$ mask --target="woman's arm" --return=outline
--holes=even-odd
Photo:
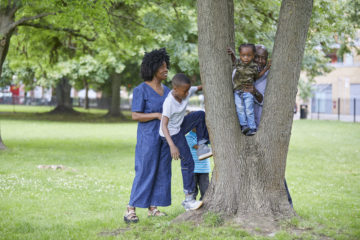
[[[160,120],[161,120],[162,114],[160,113],[146,113],[136,112],[132,112],[132,119],[136,121],[142,122],[146,122],[157,119]]]

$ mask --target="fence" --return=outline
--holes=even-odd
[[[43,106],[55,106],[57,105],[56,98],[37,98],[27,97],[7,96],[3,96],[1,97],[0,98],[0,104],[20,105]],[[98,98],[94,99],[89,99],[89,107],[91,108],[108,109],[110,106],[111,102],[111,98]],[[75,107],[84,107],[85,105],[85,99],[81,98],[71,98],[72,106]],[[128,110],[131,106],[130,99],[127,99],[121,98],[120,105],[120,109],[124,110]]]
[[[341,98],[336,99],[322,98],[313,98],[311,102],[311,109],[310,118],[320,120],[335,120],[351,122],[360,122],[360,98],[340,99]]]

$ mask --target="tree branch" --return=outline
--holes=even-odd
[[[134,23],[142,27],[146,27],[144,25],[138,22],[132,18],[127,16],[123,16],[114,14],[109,12],[109,14],[115,17],[122,18],[128,20],[129,20]]]
[[[34,16],[28,17],[24,17],[20,19],[12,24],[11,24],[10,28],[14,28],[20,25],[22,25],[27,22],[33,20],[37,19],[51,15],[55,15],[56,13],[52,12],[54,13],[42,13]]]
[[[87,36],[80,33],[80,30],[65,28],[60,28],[49,25],[44,25],[33,23],[29,23],[25,22],[19,25],[22,26],[28,26],[36,28],[45,29],[55,31],[59,31],[66,32],[76,37],[80,37],[85,39],[88,41],[95,41],[96,39],[95,37],[91,38],[90,38]]]

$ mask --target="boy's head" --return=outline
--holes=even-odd
[[[256,49],[254,44],[247,43],[245,44],[241,44],[238,49],[239,51],[240,58],[243,63],[247,64],[251,63],[254,59],[255,57]]]
[[[265,67],[267,63],[268,57],[268,52],[265,46],[260,44],[258,45],[256,45],[256,52],[254,61],[258,64],[260,70],[263,70]]]
[[[185,74],[181,73],[177,73],[172,79],[173,95],[180,100],[187,98],[188,92],[191,86],[191,82],[190,80]]]

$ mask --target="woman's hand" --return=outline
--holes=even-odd
[[[157,113],[158,115],[158,120],[161,120],[162,118],[162,113]]]
[[[170,146],[170,149],[171,155],[174,160],[178,160],[180,156],[180,153],[178,149],[175,145],[171,145],[173,146]]]

